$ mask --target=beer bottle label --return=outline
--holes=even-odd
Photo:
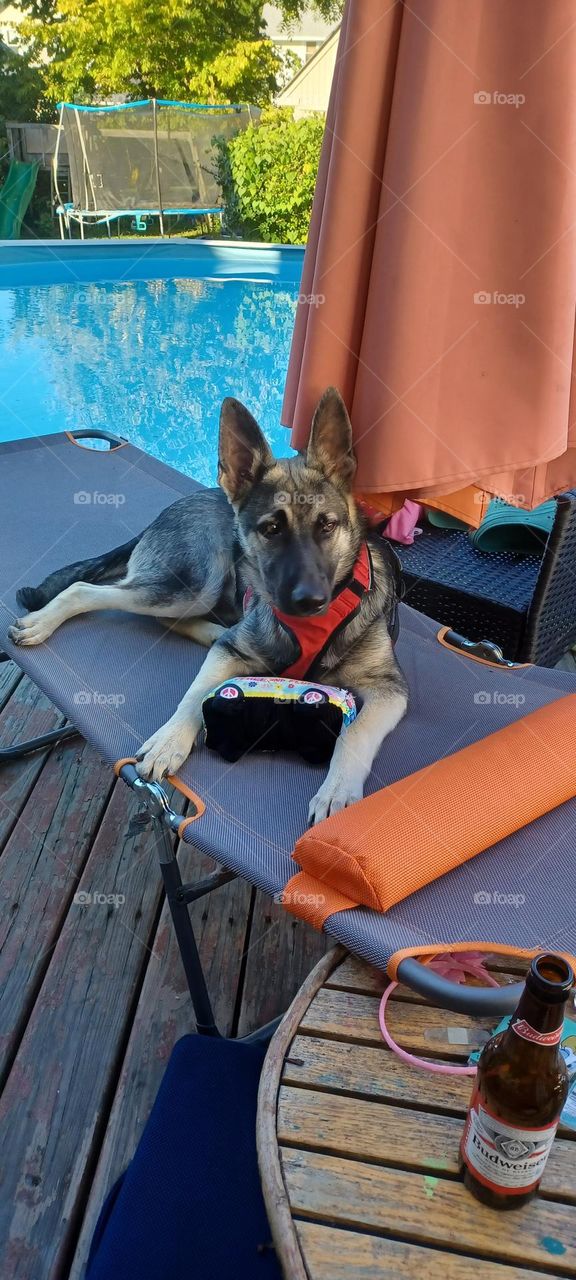
[[[511,1023],[512,1030],[519,1036],[529,1042],[545,1046],[554,1046],[561,1042],[563,1031],[563,1021],[559,1027],[550,1032],[545,1033],[539,1031],[530,1025],[525,1019],[516,1018]]]
[[[462,1159],[477,1180],[490,1189],[500,1193],[523,1194],[534,1189],[542,1177],[558,1125],[558,1120],[542,1128],[523,1128],[507,1123],[491,1114],[481,1101],[476,1088],[473,1095],[461,1144]]]

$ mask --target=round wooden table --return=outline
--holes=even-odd
[[[471,1088],[471,1078],[433,1074],[406,1065],[382,1043],[377,1018],[379,999],[386,981],[383,975],[337,948],[322,959],[302,987],[270,1045],[261,1080],[257,1128],[261,1177],[273,1238],[286,1280],[468,1280],[472,1272],[485,1280],[540,1280],[543,1276],[576,1277],[576,1134],[564,1129],[553,1147],[539,1197],[522,1209],[500,1214],[478,1203],[465,1189],[458,1174],[458,1148]],[[404,1047],[423,1056],[465,1061],[470,1048],[448,1042],[447,1028],[492,1030],[494,1024],[436,1008],[400,985],[388,1004],[390,1030]],[[512,970],[509,960],[488,965],[502,976]]]

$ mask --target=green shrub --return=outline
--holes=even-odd
[[[294,120],[291,108],[270,108],[263,112],[258,122],[250,125],[228,142],[220,141],[217,147],[217,176],[223,191],[225,206],[224,228],[227,233],[239,238],[290,244],[301,244],[306,242],[324,127],[324,118],[320,115]]]

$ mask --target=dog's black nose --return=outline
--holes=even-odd
[[[326,607],[328,600],[327,595],[315,590],[308,585],[302,584],[295,587],[291,594],[291,611],[295,614],[306,616],[316,614]]]

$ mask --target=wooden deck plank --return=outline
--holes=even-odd
[[[542,1280],[542,1273],[521,1267],[502,1265],[483,1260],[481,1265],[470,1258],[389,1239],[329,1227],[311,1222],[299,1221],[297,1225],[297,1233],[305,1254],[310,1280],[356,1280],[424,1280],[470,1280],[471,1275],[477,1275],[483,1280]]]
[[[151,1109],[172,1049],[177,1039],[195,1029],[192,1006],[168,908],[165,902],[151,953],[113,1103],[82,1223],[68,1280],[83,1280],[89,1248],[97,1218],[107,1193],[132,1157]],[[192,918],[219,1029],[230,1034],[236,1006],[252,889],[238,878],[194,905]],[[190,845],[181,843],[178,854],[181,873],[185,880],[195,882],[213,868],[213,863],[199,856]]]
[[[10,694],[0,714],[0,747],[7,747],[44,733],[63,723],[63,718],[39,689],[25,677],[16,680],[12,672],[6,671],[4,678],[4,690],[10,690]],[[43,768],[49,753],[48,749],[21,759],[2,763],[0,770],[0,851],[13,830]],[[0,677],[5,671],[3,663],[0,667]]]
[[[445,1056],[466,1059],[470,1052],[470,1045],[447,1042],[448,1029],[461,1029],[471,1036],[480,1029],[492,1031],[495,1018],[480,1019],[422,1004],[398,1002],[390,1002],[387,1011],[387,1020],[391,1034],[409,1051],[428,1056]],[[301,1031],[341,1039],[362,1041],[377,1044],[381,1042],[378,1020],[378,998],[340,991],[325,987],[315,997],[301,1023]]]
[[[246,972],[238,1032],[240,1036],[248,1034],[258,1025],[270,1021],[285,1011],[311,969],[333,944],[327,935],[316,931],[305,923],[290,916],[282,906],[271,901],[269,896],[256,892],[246,963]]]
[[[80,739],[52,750],[43,770],[42,787],[36,787],[28,799],[5,847],[1,861],[1,893],[4,909],[0,917],[0,1079],[4,1079],[14,1048],[20,1037],[73,896],[77,889],[90,844],[106,806],[114,781],[112,773],[84,741]]]
[[[160,887],[153,833],[132,823],[139,799],[118,782],[78,888],[88,894],[116,895],[117,905],[93,900],[85,905],[71,905],[0,1102],[0,1145],[6,1154],[0,1213],[0,1274],[15,1280],[27,1280],[37,1275],[44,1280],[61,1280],[87,1190],[126,1042],[158,912]]]
[[[576,1215],[572,1206],[538,1198],[526,1206],[506,1215],[505,1227],[492,1211],[474,1199],[460,1181],[386,1168],[313,1152],[282,1148],[283,1170],[293,1212],[297,1216],[389,1234],[396,1238],[448,1248],[480,1258],[499,1259],[518,1265],[530,1265],[558,1275],[576,1276]]]
[[[359,1100],[327,1093],[319,1093],[282,1086],[278,1099],[277,1132],[279,1142],[409,1169],[426,1169],[446,1175],[458,1175],[458,1153],[464,1119],[419,1110]],[[576,1141],[557,1140],[552,1149],[544,1175],[542,1190],[550,1195],[576,1204]]]
[[[246,881],[238,878],[192,905],[191,918],[219,1030],[225,1035],[232,1035],[240,999],[245,952],[249,942],[249,923],[253,891]],[[196,863],[190,867],[190,881],[194,882],[214,868],[214,863],[208,859],[200,859],[196,853]],[[172,931],[170,928],[171,945],[174,955],[174,967],[182,968]],[[257,1021],[265,1020],[260,1016]]]
[[[11,661],[0,663],[0,714],[19,682],[24,678],[19,668]],[[0,738],[0,746],[3,745]]]

